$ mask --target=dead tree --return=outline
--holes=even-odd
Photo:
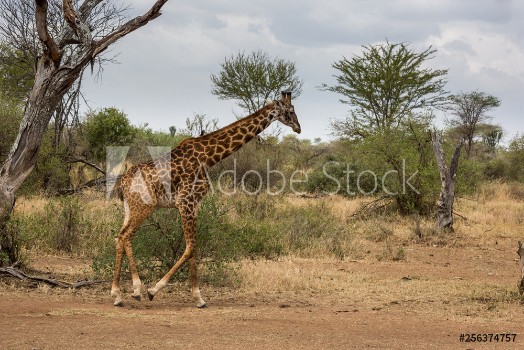
[[[519,285],[519,291],[521,295],[524,294],[524,246],[522,242],[518,240],[518,247],[517,254],[519,255],[520,261],[520,267],[521,277]]]
[[[447,167],[442,144],[441,134],[435,131],[432,131],[431,135],[440,175],[441,183],[441,190],[437,206],[438,206],[437,219],[437,228],[453,230],[453,207],[454,203],[456,179],[460,154],[464,141],[462,140],[456,148],[451,160],[449,168]]]
[[[37,63],[34,83],[27,102],[18,135],[7,158],[0,168],[0,255],[8,256],[11,261],[11,248],[3,238],[7,221],[12,211],[17,191],[33,169],[44,133],[63,96],[80,77],[84,68],[92,63],[113,43],[159,16],[161,8],[168,0],[157,0],[144,15],[136,17],[101,35],[92,35],[98,33],[96,25],[100,23],[100,18],[92,16],[104,0],[84,0],[77,9],[71,0],[63,0],[62,5],[63,17],[67,25],[63,25],[58,35],[52,35],[50,28],[56,24],[48,18],[48,0],[35,0],[35,24],[42,51]]]

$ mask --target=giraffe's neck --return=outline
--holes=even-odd
[[[230,155],[254,138],[270,125],[272,121],[272,112],[274,108],[273,102],[250,115],[231,124],[223,128],[198,138],[195,141],[204,145],[206,157],[206,165],[212,166]]]

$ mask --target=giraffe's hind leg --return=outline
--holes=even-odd
[[[123,261],[124,247],[121,237],[123,233],[127,230],[128,226],[125,222],[120,232],[118,237],[115,238],[116,248],[116,258],[115,269],[112,284],[111,295],[114,299],[114,306],[123,306],[122,301],[120,287],[120,277],[122,262]]]
[[[132,251],[132,238],[130,237],[125,241],[124,245],[124,249],[128,259],[130,271],[132,276],[133,290],[133,294],[131,295],[135,300],[140,301],[141,299],[141,283],[136,266],[136,263],[133,256]]]
[[[132,210],[130,219],[129,228],[123,238],[124,243],[123,243],[125,252],[128,259],[129,267],[132,276],[133,292],[132,296],[135,300],[140,301],[141,299],[141,281],[137,269],[135,260],[133,255],[132,248],[132,241],[134,237],[134,234],[144,220],[146,218],[150,215],[152,211],[152,207],[143,207],[139,210]]]
[[[152,209],[149,207],[143,207],[130,209],[127,201],[124,201],[125,216],[123,226],[119,234],[115,239],[116,243],[116,262],[111,293],[111,295],[114,299],[114,306],[123,306],[120,288],[120,277],[124,251],[127,256],[132,277],[134,291],[132,295],[136,300],[140,300],[141,292],[141,282],[137,270],[135,261],[132,252],[132,239],[136,230],[147,216],[151,213]]]

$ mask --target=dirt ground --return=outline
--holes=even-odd
[[[243,348],[266,349],[327,349],[336,348],[361,349],[522,349],[524,342],[524,310],[517,293],[518,266],[513,241],[501,239],[479,247],[458,244],[451,248],[428,245],[413,245],[406,247],[406,262],[368,260],[348,261],[323,261],[289,258],[273,261],[245,261],[240,270],[246,279],[237,290],[203,287],[202,292],[210,308],[200,310],[194,307],[186,283],[174,283],[152,301],[136,302],[129,297],[130,285],[127,289],[124,308],[112,307],[108,283],[73,291],[18,281],[6,276],[0,277],[0,349],[130,349],[183,348],[236,349]],[[66,257],[33,258],[33,267],[41,274],[52,271],[71,281],[86,263]],[[516,333],[515,343],[461,343],[459,337],[463,333]]]

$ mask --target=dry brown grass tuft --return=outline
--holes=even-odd
[[[457,198],[455,210],[467,219],[457,218],[455,227],[457,234],[482,240],[485,244],[505,238],[510,238],[517,239],[523,236],[522,227],[524,223],[524,206],[520,197],[519,191],[523,188],[521,184],[511,184],[496,182],[490,182],[482,185],[476,198]]]

